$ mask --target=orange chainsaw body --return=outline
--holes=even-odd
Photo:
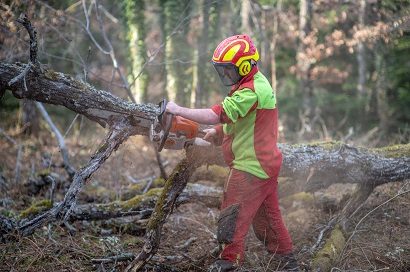
[[[175,135],[176,138],[181,138],[179,137],[183,136],[187,139],[193,139],[198,135],[199,127],[198,123],[182,117],[178,116],[173,116],[171,124],[169,131],[170,135]],[[165,146],[166,148],[170,148],[175,145],[176,141],[174,137],[170,137],[165,141]]]
[[[198,123],[182,117],[166,113],[166,100],[164,99],[158,104],[159,108],[159,113],[157,117],[151,125],[150,132],[150,140],[158,143],[158,149],[159,153],[163,148],[167,149],[176,150],[187,148],[193,145],[210,146],[209,142],[197,136],[200,132]]]

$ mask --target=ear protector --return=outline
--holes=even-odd
[[[239,71],[239,75],[242,76],[246,76],[250,72],[252,68],[251,63],[250,61],[244,61],[239,65],[238,69]]]

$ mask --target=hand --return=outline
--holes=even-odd
[[[178,115],[179,115],[178,112],[180,108],[180,106],[179,106],[175,103],[171,101],[167,103],[166,108],[166,112],[171,114]]]
[[[202,138],[205,140],[211,142],[211,141],[216,134],[216,130],[213,128],[209,129],[204,129],[203,131],[206,133],[204,137]]]

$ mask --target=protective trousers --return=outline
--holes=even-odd
[[[268,252],[272,254],[286,254],[293,251],[293,245],[289,234],[282,220],[278,202],[277,189],[277,177],[266,179],[261,179],[246,172],[231,169],[230,174],[224,185],[224,191],[221,212],[218,222],[218,230],[217,235],[218,241],[222,246],[221,259],[229,261],[240,266],[244,259],[245,243],[246,236],[251,225],[252,224],[256,236],[266,247]]]

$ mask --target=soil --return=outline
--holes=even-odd
[[[130,263],[130,258],[113,261],[112,256],[130,256],[139,254],[144,242],[143,235],[132,233],[123,229],[108,229],[103,222],[97,221],[93,222],[83,221],[71,224],[77,230],[74,234],[66,226],[55,223],[40,228],[31,236],[19,238],[0,244],[0,271],[122,271]],[[394,197],[399,193],[410,189],[408,183],[392,183],[378,187],[365,204],[362,210],[349,223],[356,233],[349,241],[339,262],[331,271],[410,271],[410,194],[406,193],[398,197]],[[215,224],[219,214],[219,210],[200,203],[185,203],[176,208],[163,226],[160,247],[153,259],[144,267],[144,271],[207,271],[207,267],[214,261],[218,253]],[[57,176],[68,177],[61,165],[62,161],[57,141],[44,127],[38,139],[10,130],[5,131],[22,149],[18,180],[16,181],[16,164],[18,156],[18,146],[5,137],[0,136],[0,144],[2,152],[0,163],[0,172],[4,179],[0,183],[0,210],[3,215],[18,218],[19,213],[34,203],[50,198],[50,185],[35,192],[30,191],[28,186],[29,180],[39,179],[38,174],[49,166]],[[143,137],[136,136],[126,141],[97,171],[85,187],[78,203],[99,199],[102,191],[108,190],[119,194],[134,183],[130,179],[136,180],[160,175],[152,145]],[[294,242],[295,251],[302,270],[308,271],[315,254],[309,251],[318,241],[319,235],[337,211],[330,211],[318,206],[295,201],[281,207],[284,220]],[[91,130],[70,132],[66,137],[66,144],[70,154],[72,165],[77,169],[86,164],[106,131],[90,122],[85,123]],[[261,244],[250,230],[247,238],[246,257],[242,271],[275,271],[267,266],[271,257],[265,251]],[[167,172],[171,172],[173,168],[184,155],[183,151],[172,151],[166,150],[161,153],[162,161],[168,163]],[[61,201],[68,186],[64,181],[56,188],[54,196],[55,201]],[[325,191],[331,195],[336,195],[349,188],[337,187]],[[197,181],[212,186],[222,186],[210,180]],[[51,158],[52,164],[45,162],[45,157]],[[324,232],[324,238],[328,237],[329,232]],[[320,248],[326,239],[321,239]]]

